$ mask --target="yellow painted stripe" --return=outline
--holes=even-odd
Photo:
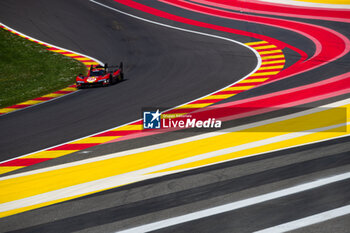
[[[274,54],[278,55],[276,54],[283,54],[281,50],[272,50],[268,51],[264,51],[258,53],[261,55],[265,55]]]
[[[41,97],[58,97],[63,95],[65,94],[59,94],[52,93],[48,94]]]
[[[262,61],[262,65],[266,65],[275,64],[285,63],[285,60],[276,60],[274,61]]]
[[[43,100],[27,100],[29,101],[22,102],[17,105],[32,105],[44,102]]]
[[[146,151],[138,153],[80,165],[19,177],[9,179],[0,181],[0,202],[3,203],[20,199],[75,185],[126,173],[137,170],[206,153],[261,140],[281,135],[288,134],[285,132],[296,132],[309,130],[324,127],[335,124],[343,123],[340,119],[336,118],[338,109],[331,109],[325,111],[270,124],[236,132],[232,132],[225,134],[190,142],[150,151]],[[349,132],[334,132],[334,134],[341,135]]]
[[[244,43],[249,46],[264,44],[268,44],[268,42],[264,41],[256,41],[258,42],[254,42]]]
[[[252,155],[259,154],[267,152],[285,148],[314,142],[327,139],[341,136],[349,134],[349,132],[341,132],[343,127],[339,127],[339,128],[303,136],[291,139],[262,146],[252,148],[232,153],[230,153],[212,158],[202,160],[166,169],[161,170],[153,173],[158,173],[167,172],[186,169],[192,169],[198,167],[216,163],[221,162]]]
[[[201,99],[201,100],[216,99],[224,99],[229,98],[237,94],[226,94],[224,95],[212,95],[202,98]]]
[[[284,58],[284,55],[276,55],[272,56],[262,56],[261,58],[262,60],[275,59],[280,58]]]
[[[270,50],[268,51],[263,51],[259,52],[260,55],[275,54],[279,53],[282,54],[283,54],[281,50]]]
[[[4,167],[0,167],[0,174],[2,174],[10,172],[18,169],[23,168],[23,166],[8,166]]]
[[[278,71],[274,71],[276,72],[265,72],[255,73],[251,75],[251,77],[262,76],[267,76],[274,75],[280,72]]]
[[[238,83],[252,83],[259,82],[263,82],[269,79],[267,78],[259,78],[257,79],[247,79],[243,80],[240,82]]]
[[[81,56],[80,55],[72,53],[68,54],[64,54],[66,55],[64,56],[75,57]],[[76,59],[78,58],[74,58]]]
[[[285,66],[284,65],[280,65],[278,66],[271,66],[261,67],[260,66],[259,71],[262,70],[266,70],[277,69],[281,69]]]
[[[121,137],[122,136],[103,136],[99,137],[90,137],[83,139],[79,140],[69,143],[70,144],[75,144],[92,143],[102,143],[110,141]]]
[[[278,48],[274,45],[266,45],[268,46],[264,46],[252,47],[256,50],[271,49],[269,48],[273,49]]]
[[[0,108],[0,113],[8,113],[18,109],[14,108],[2,108],[1,110]]]
[[[202,108],[210,105],[213,103],[202,103],[200,104],[189,104],[178,107],[175,109],[180,109],[195,108]]]
[[[99,65],[99,63],[95,62],[82,62],[83,64],[88,65]]]
[[[24,157],[21,158],[55,158],[66,155],[79,151],[77,150],[56,150],[54,151],[43,151],[31,154]]]
[[[235,87],[230,87],[225,89],[224,91],[230,91],[243,90],[247,90],[252,88],[255,86],[233,86]]]
[[[117,128],[111,131],[122,131],[137,130],[143,130],[143,125],[141,124],[137,125],[127,125],[120,127]]]
[[[87,58],[81,58],[77,57],[79,58],[73,58],[80,61],[93,61],[91,59]]]
[[[66,50],[62,50],[58,49],[59,50],[50,50],[50,51],[58,53],[63,52],[68,52]]]

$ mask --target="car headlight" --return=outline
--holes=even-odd
[[[84,83],[84,81],[77,81],[77,83]]]

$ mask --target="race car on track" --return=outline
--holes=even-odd
[[[91,65],[89,70],[87,76],[82,76],[84,75],[80,74],[76,77],[76,85],[80,90],[80,88],[96,86],[107,86],[121,81],[124,79],[123,68],[123,63],[121,62],[119,66],[108,66],[106,63],[104,66],[98,65],[95,66]]]

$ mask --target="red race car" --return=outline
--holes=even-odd
[[[103,66],[100,65],[94,66],[92,64],[88,72],[87,76],[82,76],[84,75],[80,74],[76,77],[76,85],[80,90],[80,88],[96,86],[107,86],[121,81],[124,79],[123,68],[123,63],[121,62],[119,66],[110,66],[110,67],[106,64]]]

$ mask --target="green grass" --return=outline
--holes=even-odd
[[[48,51],[45,47],[20,37],[0,28],[0,108],[12,105],[31,99],[53,92],[68,86],[74,83],[76,75],[87,72],[85,66],[81,63],[75,60],[57,53]]]

